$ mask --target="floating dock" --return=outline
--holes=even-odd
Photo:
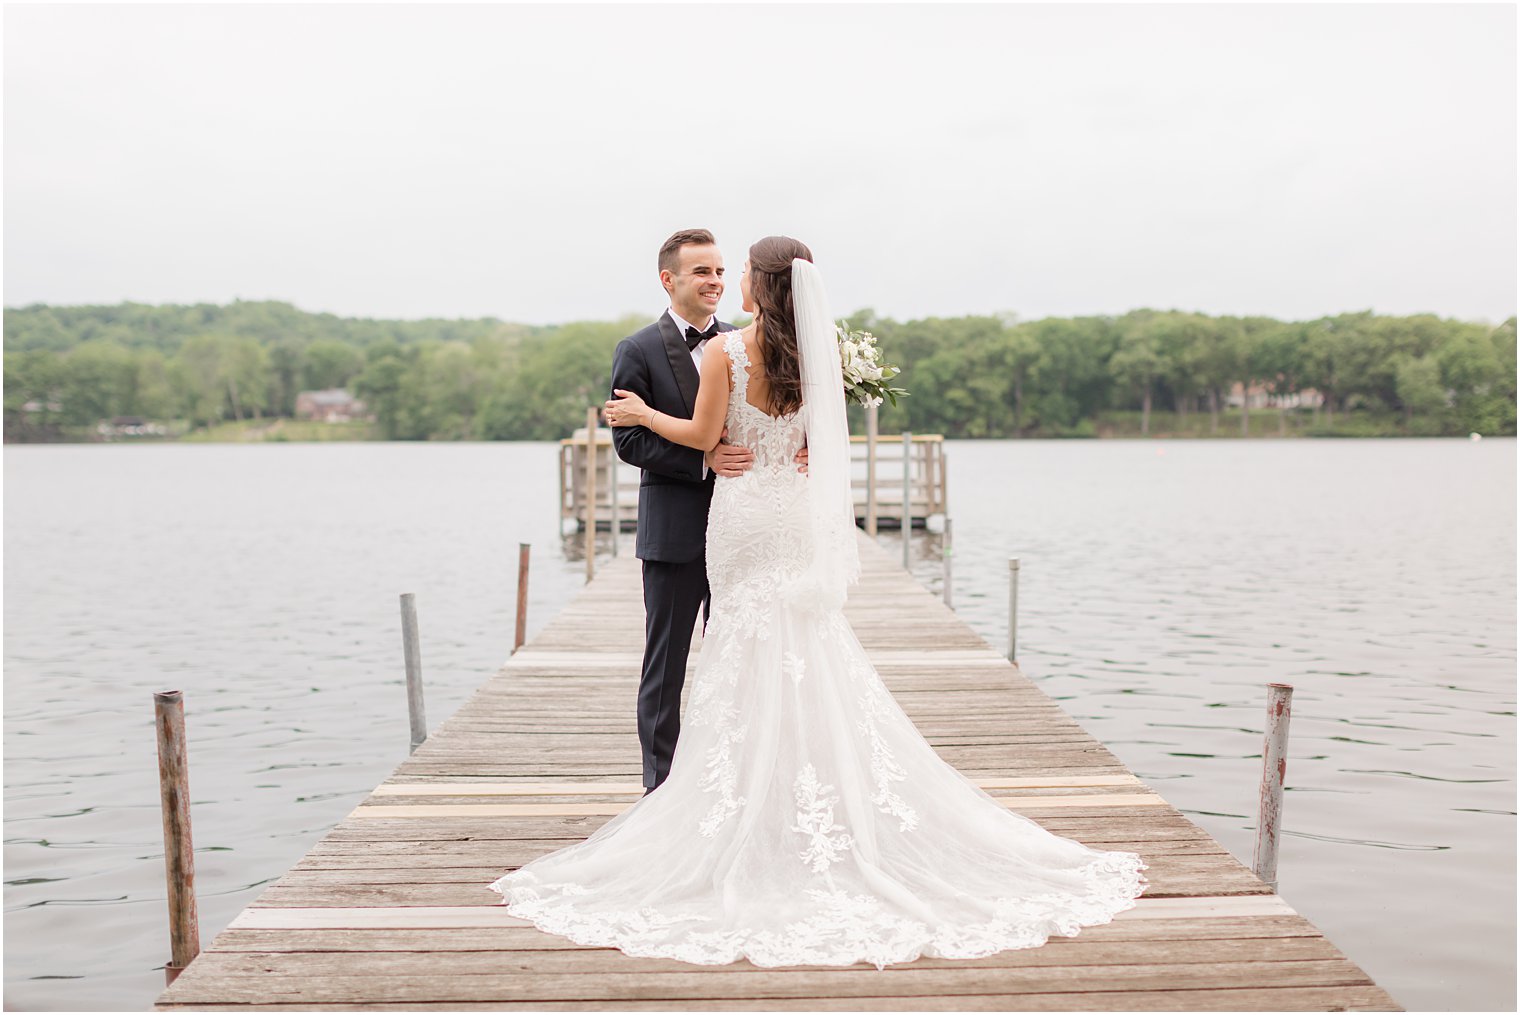
[[[158,1009],[651,1010],[1400,1010],[1389,995],[1246,867],[1151,789],[871,541],[862,538],[862,581],[847,605],[848,618],[892,692],[938,752],[1000,801],[1060,835],[1103,849],[1138,851],[1148,864],[1148,890],[1134,908],[1077,936],[975,960],[926,959],[890,967],[761,969],[748,964],[698,966],[578,946],[509,916],[487,885],[507,869],[584,838],[643,792],[633,710],[644,634],[639,564],[627,556],[607,563],[582,593],[364,801],[211,943],[159,998]]]
[[[868,526],[872,517],[882,529],[900,529],[903,524],[903,490],[908,490],[908,526],[924,529],[930,515],[947,515],[947,461],[942,434],[915,434],[905,442],[902,435],[851,437],[853,495],[857,521]],[[622,533],[636,530],[640,471],[615,459],[610,428],[597,427],[591,442],[595,455],[593,497],[595,502],[594,523],[599,531],[609,531],[615,524]],[[585,530],[587,495],[587,428],[582,426],[560,442],[559,469],[559,507],[563,528]],[[904,469],[903,455],[905,445],[911,456]]]

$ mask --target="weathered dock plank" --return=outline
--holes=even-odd
[[[744,962],[709,968],[579,946],[510,916],[486,886],[502,872],[588,835],[642,794],[633,708],[643,633],[637,562],[614,560],[565,610],[215,940],[159,999],[160,1009],[235,1010],[671,1010],[1399,1010],[1391,997],[1226,850],[1163,799],[874,545],[863,540],[863,581],[848,603],[849,620],[896,697],[936,750],[997,800],[1054,832],[1100,848],[1139,851],[1149,865],[1147,893],[1134,908],[1073,938],[969,961],[928,959],[893,967],[761,969]]]

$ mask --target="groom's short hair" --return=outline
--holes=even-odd
[[[668,270],[674,273],[678,267],[678,252],[684,245],[716,245],[716,241],[712,233],[705,229],[684,229],[672,234],[661,246],[658,259],[658,267],[660,271]]]

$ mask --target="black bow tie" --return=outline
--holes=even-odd
[[[711,338],[719,332],[718,324],[715,320],[706,331],[700,332],[694,327],[688,326],[685,332],[685,342],[689,350],[694,351],[698,344]]]

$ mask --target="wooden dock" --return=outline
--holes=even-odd
[[[905,488],[907,492],[909,525],[924,529],[930,515],[947,515],[947,458],[942,434],[916,434],[908,444],[908,480],[904,484],[904,443],[901,435],[886,435],[872,441],[864,436],[851,437],[852,489],[858,523],[865,521],[873,506],[877,523],[882,529],[901,529]],[[631,532],[636,529],[640,470],[615,458],[611,429],[597,426],[590,443],[595,453],[593,498],[595,502],[593,522],[599,531]],[[584,531],[586,525],[587,489],[587,428],[581,427],[559,443],[559,510],[562,528]],[[870,506],[870,478],[875,475],[875,504]]]
[[[940,754],[1006,804],[1058,834],[1101,848],[1138,851],[1149,865],[1147,894],[1112,922],[1033,949],[1003,952],[981,960],[925,959],[879,971],[874,967],[759,969],[745,962],[711,968],[581,947],[509,916],[486,886],[505,870],[586,836],[642,792],[633,707],[643,638],[638,562],[625,557],[604,565],[596,580],[304,858],[236,919],[159,999],[159,1009],[646,1010],[1400,1010],[1387,993],[1208,835],[1163,800],[874,544],[862,539],[863,580],[848,604],[849,619],[893,693]]]

